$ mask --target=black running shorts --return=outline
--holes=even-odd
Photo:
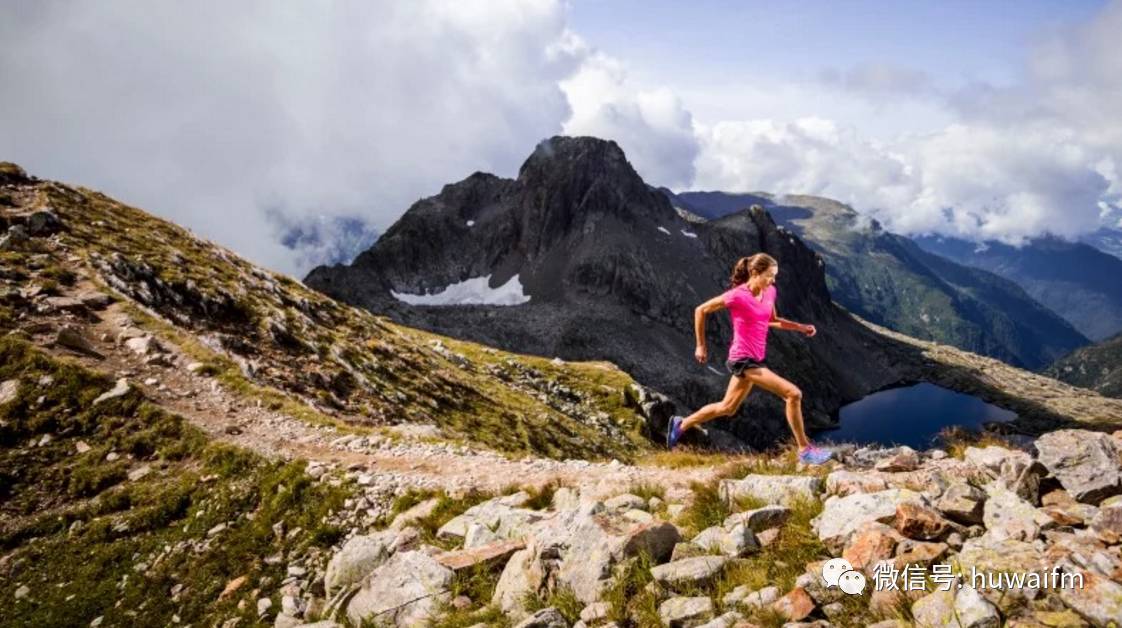
[[[763,360],[756,360],[752,358],[743,358],[735,361],[731,360],[726,362],[726,366],[730,373],[738,377],[742,377],[745,370],[756,368],[763,368],[767,366]]]

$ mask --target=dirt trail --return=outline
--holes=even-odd
[[[186,419],[216,439],[248,448],[269,457],[289,459],[301,458],[328,466],[338,466],[369,476],[369,483],[443,488],[449,491],[475,489],[494,491],[513,485],[541,485],[555,480],[595,495],[611,495],[638,483],[662,486],[670,499],[688,496],[690,483],[712,479],[716,470],[706,467],[675,469],[577,460],[561,461],[539,458],[509,459],[493,452],[435,440],[373,435],[364,438],[328,425],[315,425],[267,408],[221,386],[217,380],[187,370],[190,359],[171,340],[152,333],[163,350],[163,358],[154,361],[128,347],[123,340],[153,331],[139,328],[119,300],[98,311],[87,314],[56,310],[44,313],[21,327],[30,331],[35,343],[52,353],[78,359],[87,367],[139,386],[150,400]],[[52,345],[58,327],[69,324],[79,327],[100,358]],[[72,297],[106,290],[88,280],[77,283],[66,295]]]

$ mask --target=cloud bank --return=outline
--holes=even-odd
[[[951,114],[954,121],[943,128],[876,141],[861,137],[860,130],[825,118],[725,121],[697,127],[702,142],[694,188],[741,191],[764,190],[780,193],[807,193],[833,197],[880,219],[891,229],[904,233],[940,233],[978,240],[996,239],[1015,244],[1046,232],[1071,238],[1118,220],[1122,185],[1122,116],[1122,55],[1117,54],[1117,33],[1122,31],[1122,2],[1113,2],[1088,22],[1061,28],[1035,42],[1026,58],[1022,81],[1010,86],[972,84],[953,90],[937,88],[924,73],[886,64],[865,66],[845,71],[827,70],[820,73],[822,89],[858,93],[887,107],[911,99],[933,100]]]
[[[814,68],[814,114],[737,117],[737,97],[770,98],[752,85],[692,97],[672,84],[638,84],[625,59],[601,53],[568,26],[569,7],[561,0],[421,0],[405,3],[298,4],[262,0],[152,4],[135,0],[81,4],[50,0],[9,2],[0,7],[0,71],[6,90],[0,102],[0,158],[15,161],[37,175],[89,185],[178,222],[274,269],[301,275],[315,264],[348,259],[415,201],[479,169],[510,177],[540,139],[560,132],[614,138],[647,182],[679,189],[805,193],[834,197],[904,233],[930,232],[1011,242],[1048,232],[1071,237],[1122,220],[1122,60],[1113,41],[1122,29],[1122,2],[1112,2],[1086,23],[1060,28],[1032,43],[1017,84],[945,87],[924,72],[885,61],[844,68]],[[847,122],[831,102],[863,100],[888,113],[938,107],[941,123],[887,136]],[[700,119],[689,108],[690,97],[722,104],[718,118]],[[805,83],[776,84],[777,93],[807,93]]]
[[[300,274],[316,261],[313,249],[296,253],[282,243],[270,212],[297,223],[318,217],[355,219],[383,229],[414,201],[478,170],[512,174],[539,139],[560,132],[571,110],[559,82],[575,73],[581,59],[567,45],[564,7],[551,0],[478,0],[353,3],[210,2],[181,3],[117,2],[14,2],[0,7],[0,72],[6,88],[0,103],[0,154],[38,175],[95,187],[185,225],[275,269]]]

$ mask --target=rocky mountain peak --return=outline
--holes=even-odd
[[[668,201],[660,194],[651,190],[628,161],[623,151],[615,142],[591,137],[575,137],[555,136],[541,142],[520,169],[518,183],[523,194],[522,205],[544,212],[554,219],[569,221],[591,213],[613,214],[629,220],[642,216],[660,220],[673,220],[676,216]]]
[[[580,137],[554,136],[540,142],[520,168],[518,180],[528,185],[545,180],[570,179],[578,179],[584,176],[614,175],[620,178],[629,178],[638,179],[638,175],[628,161],[623,151],[614,141],[584,136]]]

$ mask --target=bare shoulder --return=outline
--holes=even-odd
[[[726,300],[729,292],[725,292],[710,299],[703,303],[700,307],[703,311],[710,312],[719,310],[728,306]]]

